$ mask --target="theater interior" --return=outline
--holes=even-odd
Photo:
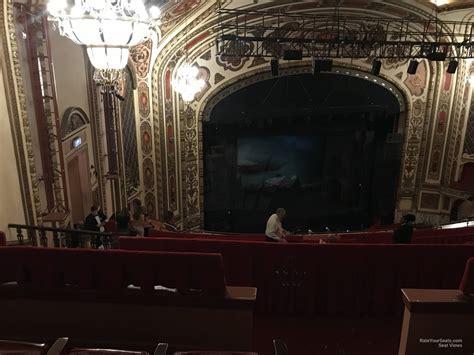
[[[32,0],[1,0],[0,5],[0,202],[0,354],[311,355],[474,355],[474,1],[468,0]],[[270,218],[280,208],[286,209],[277,241],[269,233]]]

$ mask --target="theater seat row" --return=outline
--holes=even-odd
[[[68,343],[68,338],[64,337],[56,340],[53,344],[49,345],[45,343],[36,343],[19,341],[3,340],[0,339],[0,354],[5,355],[13,354],[16,355],[151,355],[151,353],[146,351],[139,351],[93,347],[95,348],[77,347],[71,347]],[[185,352],[174,352],[174,355],[258,355],[257,353],[251,352],[221,351],[187,351]],[[288,351],[285,343],[278,339],[274,339],[274,355],[287,355]],[[168,343],[158,343],[152,354],[155,355],[167,355]]]
[[[0,339],[0,354],[5,355],[11,354],[14,355],[150,355],[150,353],[146,351],[134,351],[114,349],[75,347],[71,347],[68,343],[68,337],[64,337],[56,340],[53,344],[25,342],[21,341],[3,340]],[[159,343],[154,350],[153,355],[166,355],[168,347],[168,344],[164,343]]]
[[[474,245],[413,245],[355,244],[276,243],[176,238],[154,238],[120,237],[119,242],[120,248],[131,250],[184,251],[220,253],[223,257],[226,279],[231,285],[256,287],[258,291],[257,298],[257,310],[266,313],[293,313],[336,315],[384,315],[402,312],[401,288],[458,289],[462,277],[466,261],[474,255]]]
[[[139,287],[145,291],[152,291],[157,286],[162,286],[176,290],[182,294],[190,293],[194,290],[199,290],[203,294],[222,298],[226,293],[226,286],[221,255],[213,253],[135,251],[115,250],[55,249],[28,247],[5,247],[0,249],[0,283],[11,282],[16,282],[20,285],[28,285],[37,289],[60,288],[67,286],[75,286],[81,289],[106,289],[111,290],[125,288],[131,285]]]

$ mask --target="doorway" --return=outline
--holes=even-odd
[[[81,223],[87,215],[93,202],[89,174],[89,160],[87,147],[84,148],[76,152],[68,159],[67,166],[67,174],[69,183],[69,187],[71,204],[71,215],[73,224]]]

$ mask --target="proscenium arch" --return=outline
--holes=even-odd
[[[217,104],[227,97],[244,88],[265,80],[275,79],[267,65],[244,73],[224,83],[220,86],[214,88],[200,104],[200,109],[198,112],[198,126],[199,132],[198,136],[199,162],[200,169],[204,166],[203,131],[203,122],[209,121],[212,111]],[[363,70],[359,67],[347,65],[343,63],[338,63],[333,69],[333,71],[324,74],[348,76],[371,82],[378,85],[396,98],[399,104],[400,119],[404,116],[403,132],[406,132],[408,128],[407,112],[410,111],[410,102],[406,89],[398,85],[388,77],[384,76],[375,76]],[[302,62],[298,65],[290,66],[288,65],[280,67],[280,76],[286,76],[311,73],[311,65],[306,62]],[[199,183],[200,187],[200,200],[201,226],[204,226],[204,172],[201,170]],[[403,135],[403,146],[405,146],[407,138],[406,134]],[[401,159],[400,175],[401,177],[403,166],[403,159]],[[395,204],[398,203],[399,197],[397,193]]]
[[[152,83],[151,88],[153,116],[155,127],[155,143],[155,155],[160,158],[155,170],[157,183],[161,188],[157,195],[157,204],[165,209],[168,202],[166,196],[175,192],[178,200],[178,214],[182,213],[182,221],[190,228],[199,227],[198,216],[203,220],[203,180],[201,174],[203,164],[202,153],[202,124],[208,104],[217,95],[233,84],[246,79],[256,74],[269,72],[268,62],[261,65],[252,66],[246,65],[237,70],[229,70],[217,64],[214,58],[217,53],[214,45],[219,32],[215,30],[219,23],[215,15],[215,7],[211,4],[201,8],[188,23],[189,36],[182,36],[183,27],[180,25],[164,35],[163,41],[152,60]],[[426,71],[426,84],[420,93],[413,93],[405,74],[407,62],[385,68],[391,72],[379,75],[387,83],[392,84],[402,99],[401,122],[405,121],[400,190],[397,195],[397,207],[400,200],[414,201],[419,191],[418,177],[424,167],[425,146],[427,131],[435,114],[432,102],[438,88],[436,83],[443,77],[444,70],[440,64],[434,64],[423,60]],[[165,80],[171,76],[182,61],[180,54],[186,49],[190,61],[210,69],[214,82],[209,81],[204,91],[193,102],[185,104]],[[386,11],[375,10],[340,7],[340,15],[359,13],[396,18],[407,17],[425,19],[435,18],[427,6],[390,1],[383,3],[391,8]],[[369,60],[357,60],[353,62],[335,59],[336,70],[347,68],[368,76],[370,71],[371,64]],[[167,155],[166,132],[166,122],[172,122],[174,138],[177,143],[176,157]],[[177,191],[171,191],[165,179],[170,166],[175,172],[178,180]],[[193,210],[192,215],[186,213],[186,205],[191,197],[194,202],[196,194],[199,196],[198,211]],[[328,9],[316,7],[310,11],[321,14]],[[268,4],[260,4],[253,6],[249,3],[249,7],[262,9],[267,8]],[[308,60],[290,65],[308,67]],[[284,64],[280,66],[282,73],[288,68]],[[209,60],[201,58],[204,54],[208,55]],[[367,1],[367,3],[381,3],[381,1]],[[280,6],[291,5],[288,1]],[[219,80],[214,79],[220,74]],[[169,97],[164,95],[168,91]]]

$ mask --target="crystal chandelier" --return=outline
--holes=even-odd
[[[173,88],[181,95],[183,101],[188,102],[192,101],[197,93],[203,89],[205,84],[205,80],[198,78],[199,71],[197,66],[185,63],[178,68],[175,76],[172,81]]]
[[[89,59],[95,68],[101,70],[119,70],[124,68],[127,64],[129,52],[129,48],[138,44],[150,36],[152,28],[157,25],[160,14],[158,7],[154,6],[147,11],[142,0],[75,0],[72,7],[68,6],[69,0],[50,0],[48,4],[48,10],[50,18],[58,29],[60,34],[67,37],[77,44],[86,46]]]
[[[190,64],[188,57],[187,46],[186,44],[184,54],[185,58],[184,63],[179,67],[178,67],[172,80],[172,85],[175,91],[181,95],[182,100],[186,102],[190,102],[194,99],[195,95],[203,89],[205,85],[205,80],[198,77],[199,71],[198,67],[194,65]],[[189,5],[185,3],[185,42],[188,43],[188,15]]]

